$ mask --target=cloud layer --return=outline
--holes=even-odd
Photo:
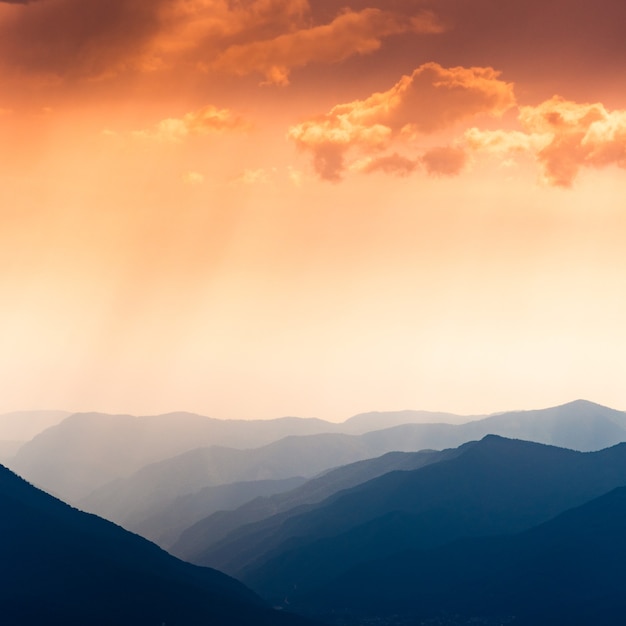
[[[366,54],[379,49],[384,37],[405,32],[434,33],[442,32],[443,28],[432,13],[422,13],[409,19],[404,19],[390,12],[374,8],[369,8],[358,12],[346,10],[328,24],[298,30],[270,39],[230,47],[222,53],[212,65],[214,69],[240,75],[256,72],[264,76],[267,83],[287,85],[290,70],[313,62],[335,63],[356,54]]]
[[[500,115],[515,105],[512,84],[500,80],[498,72],[490,68],[444,68],[435,62],[420,65],[411,75],[404,75],[390,90],[373,94],[366,99],[336,106],[327,114],[292,127],[288,135],[299,147],[312,153],[315,170],[323,179],[338,181],[348,166],[346,160],[349,153],[358,153],[362,156],[377,155],[386,150],[395,142],[409,143],[422,136],[445,130],[458,122],[479,114]],[[394,157],[387,161],[378,161],[381,165],[374,168],[407,170],[407,164]],[[444,152],[427,156],[425,163],[437,170],[437,163],[443,163]],[[458,169],[444,166],[442,170]]]
[[[626,168],[626,110],[609,111],[600,103],[578,103],[556,96],[537,105],[520,107],[519,120],[523,131],[481,131],[473,128],[466,133],[466,141],[469,149],[479,152],[483,151],[503,155],[527,154],[534,158],[540,165],[546,182],[554,186],[571,187],[582,168],[600,168],[611,166]]]
[[[63,77],[107,77],[125,71],[141,72],[168,69],[177,66],[242,75],[258,72],[267,83],[286,84],[291,70],[314,62],[335,63],[356,54],[366,54],[379,49],[385,37],[408,32],[433,34],[443,32],[443,27],[431,11],[416,11],[408,15],[370,6],[358,11],[344,9],[326,23],[316,23],[308,0],[250,0],[246,2],[231,2],[227,0],[51,0],[38,0],[31,2],[0,2],[0,55],[6,67],[22,72]]]
[[[198,110],[190,112],[179,118],[169,118],[162,120],[152,129],[134,132],[135,136],[148,138],[163,142],[179,142],[190,136],[206,135],[227,130],[244,130],[250,126],[245,120],[228,109],[220,109],[212,105],[208,105]]]

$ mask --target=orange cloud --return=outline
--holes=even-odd
[[[468,159],[468,155],[462,148],[446,146],[447,147],[437,147],[429,150],[422,156],[421,160],[429,174],[443,176],[454,176],[459,174],[467,164]]]
[[[550,136],[546,134],[529,134],[525,132],[515,130],[513,131],[501,129],[495,130],[482,130],[474,127],[467,130],[464,134],[463,139],[468,148],[474,151],[482,151],[495,154],[536,152],[544,147],[550,140]]]
[[[219,109],[209,104],[199,110],[185,114],[182,118],[168,118],[160,121],[154,129],[134,132],[135,136],[148,138],[164,142],[179,142],[190,136],[204,135],[227,130],[243,130],[249,127],[248,123],[242,118],[234,114],[228,109]]]
[[[384,151],[396,140],[410,141],[420,136],[443,130],[462,120],[480,113],[499,115],[515,105],[512,84],[499,80],[499,73],[491,68],[444,68],[434,62],[419,66],[410,76],[404,76],[389,90],[371,95],[366,99],[336,106],[327,114],[292,127],[287,135],[301,148],[312,152],[315,169],[320,176],[328,180],[339,180],[346,167],[346,156],[352,149],[368,154]]]
[[[187,53],[191,62],[197,62],[207,67],[213,57],[218,55],[230,46],[274,38],[282,34],[306,27],[310,19],[310,8],[308,0],[250,0],[244,3],[234,3],[227,0],[170,0],[160,11],[163,27],[153,42],[152,51],[154,55],[165,58],[182,53]]]
[[[520,122],[531,133],[543,133],[549,135],[551,139],[536,155],[543,167],[546,178],[551,184],[567,187],[571,185],[582,167],[602,167],[608,165],[626,166],[626,111],[618,111],[608,112],[601,103],[581,104],[565,100],[556,96],[536,107],[522,107],[520,111]]]
[[[393,13],[374,8],[368,8],[357,12],[346,10],[328,24],[297,30],[268,40],[232,46],[222,53],[211,66],[215,69],[239,75],[257,72],[264,76],[267,83],[286,85],[289,81],[289,73],[292,68],[304,66],[312,62],[335,63],[355,54],[367,54],[380,48],[382,39],[387,36],[411,31],[425,33],[442,32],[443,28],[432,13],[424,12],[409,19],[399,17]]]
[[[466,144],[471,150],[495,153],[526,153],[535,158],[542,167],[545,179],[550,185],[570,187],[583,167],[599,168],[612,165],[626,168],[626,110],[609,111],[600,103],[578,103],[556,96],[536,106],[524,106],[520,108],[519,119],[524,131],[481,131],[474,128],[465,133]]]
[[[365,173],[382,172],[388,174],[392,174],[402,176],[406,176],[413,172],[420,164],[419,159],[413,159],[396,153],[379,157],[369,158],[357,163],[354,168],[358,171]]]
[[[346,9],[328,23],[318,24],[314,22],[309,0],[249,0],[242,2],[227,0],[70,0],[44,0],[10,3],[0,1],[0,65],[21,73],[68,78],[95,78],[110,77],[125,71],[150,72],[184,66],[188,69],[216,70],[241,75],[259,72],[269,83],[286,84],[292,68],[303,66],[311,62],[336,62],[355,54],[364,54],[379,49],[383,37],[406,32],[429,33],[443,32],[443,28],[431,11],[417,11],[410,15],[402,15],[376,8],[368,8],[358,11]]]

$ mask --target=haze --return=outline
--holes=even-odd
[[[182,410],[225,418],[262,418],[301,414],[339,421],[361,411],[415,408],[471,414],[554,405],[579,397],[624,409],[626,214],[625,4],[609,0],[589,4],[555,0],[496,3],[485,0],[370,0],[251,0],[235,3],[218,0],[43,0],[0,2],[0,370],[3,383],[0,412],[40,408],[142,414]]]

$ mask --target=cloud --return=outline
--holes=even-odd
[[[270,38],[305,26],[311,9],[307,0],[249,0],[242,2],[223,0],[39,0],[31,2],[0,2],[0,64],[26,74],[59,76],[65,78],[98,78],[112,76],[124,71],[144,72],[165,69],[181,64],[191,67],[216,57],[231,45]]]
[[[535,152],[543,148],[550,140],[549,134],[529,134],[523,131],[498,129],[499,130],[482,130],[474,127],[467,130],[464,134],[464,141],[468,148],[474,151],[482,151],[496,154],[521,153]]]
[[[134,136],[152,139],[162,142],[179,142],[190,136],[204,135],[229,130],[246,130],[250,125],[242,118],[234,114],[228,109],[208,105],[198,110],[188,113],[180,118],[169,118],[159,121],[154,128],[149,130],[135,131]]]
[[[223,52],[211,66],[215,69],[238,75],[245,75],[255,72],[264,76],[266,83],[288,85],[290,70],[314,62],[336,63],[356,54],[366,54],[379,49],[383,38],[392,35],[407,32],[435,33],[442,32],[443,28],[432,12],[424,12],[410,18],[404,18],[387,11],[374,8],[368,8],[357,12],[346,10],[329,23],[283,34],[273,39],[232,46]]]
[[[454,176],[459,174],[467,164],[468,160],[468,154],[463,149],[456,147],[445,146],[433,148],[424,153],[421,160],[426,170],[429,174],[443,176]]]
[[[461,173],[469,160],[469,153],[462,148],[455,146],[442,146],[429,149],[417,157],[412,158],[396,153],[386,155],[378,157],[367,157],[354,163],[349,169],[367,174],[378,172],[404,177],[409,175],[418,169],[423,168],[428,174],[436,176],[455,176]]]
[[[287,84],[292,68],[315,62],[335,63],[355,54],[365,54],[378,49],[386,36],[408,32],[439,33],[444,29],[433,13],[428,11],[413,11],[411,16],[376,8],[366,8],[359,11],[343,10],[327,23],[316,23],[308,0],[142,0],[39,0],[31,2],[0,2],[0,65],[21,73],[78,79],[111,77],[123,72],[152,72],[176,68],[214,70],[239,75],[260,73],[268,83]]]
[[[541,165],[545,180],[551,185],[565,187],[571,186],[583,167],[600,168],[613,165],[626,169],[626,110],[609,111],[600,103],[578,103],[555,96],[536,106],[522,106],[519,110],[519,120],[523,131],[483,131],[473,128],[465,133],[466,144],[470,150],[504,154],[529,154]]]
[[[335,106],[329,113],[290,128],[288,135],[299,147],[312,153],[314,167],[321,178],[333,181],[339,180],[346,169],[346,158],[351,151],[361,152],[368,156],[384,151],[395,141],[411,142],[422,136],[444,130],[463,120],[479,114],[501,115],[515,104],[512,84],[500,80],[498,72],[491,68],[465,67],[442,68],[438,63],[426,63],[417,68],[411,75],[405,75],[389,90],[373,94],[365,99]]]
[[[545,177],[552,185],[570,187],[582,167],[603,167],[609,165],[616,165],[622,168],[626,167],[626,111],[607,111],[601,103],[590,104],[571,102],[555,96],[536,107],[521,107],[520,112],[520,122],[531,134],[538,133],[550,135],[550,142],[537,152],[537,158],[544,168]]]
[[[369,157],[356,163],[353,169],[365,173],[380,172],[402,176],[407,176],[420,166],[420,160],[407,157],[396,153],[379,157]]]

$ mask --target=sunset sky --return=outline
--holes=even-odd
[[[581,397],[626,410],[626,3],[618,0],[34,0],[0,3],[0,412],[38,408],[147,414],[184,410],[225,418],[264,418],[294,415],[340,420],[361,411],[414,408],[471,414],[549,406]]]

